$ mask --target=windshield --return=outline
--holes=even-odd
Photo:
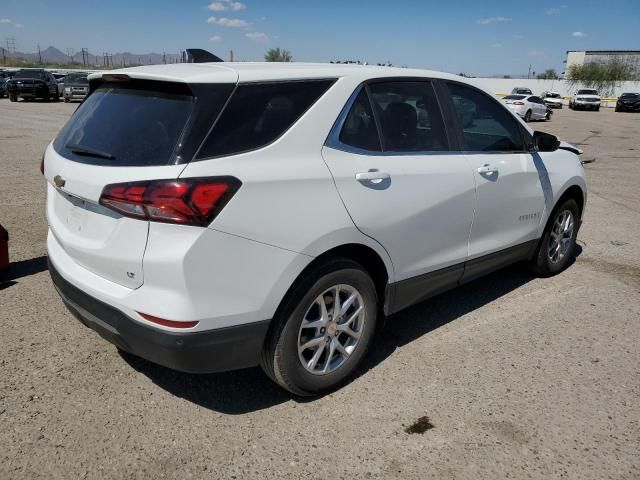
[[[23,71],[19,71],[14,75],[14,79],[43,79],[44,77],[44,72],[39,70],[21,70]]]
[[[598,95],[598,94],[597,90],[589,89],[581,89],[583,90],[578,90],[577,94],[580,95],[580,94],[589,95]]]
[[[190,94],[128,88],[106,83],[90,94],[77,110],[55,140],[54,147],[59,154],[76,161],[98,163],[119,166],[169,165],[176,156],[176,148],[193,109],[194,99]],[[100,152],[100,155],[87,155],[82,152]]]
[[[524,96],[526,95],[509,95],[504,97],[504,100],[520,100],[526,97]]]
[[[85,86],[88,85],[88,77],[87,79],[88,74],[84,73],[79,73],[77,74],[70,74],[65,78],[64,82],[68,85],[72,84],[81,85]]]

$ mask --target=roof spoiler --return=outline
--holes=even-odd
[[[220,62],[224,62],[221,58],[203,49],[186,49],[187,63],[201,63]]]

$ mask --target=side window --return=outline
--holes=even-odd
[[[264,147],[275,140],[283,134],[323,95],[334,82],[333,80],[319,80],[262,84],[245,84],[238,87],[203,146],[198,157],[203,158],[236,154]]]
[[[543,103],[541,99],[539,97],[535,96],[532,97],[531,96],[529,100],[534,103],[540,104]]]
[[[370,151],[381,151],[381,147],[377,129],[366,89],[363,88],[358,95],[349,112],[346,118],[339,137],[341,143],[354,147]]]
[[[520,151],[524,150],[521,131],[519,123],[508,111],[486,94],[472,88],[459,84],[447,83],[454,110],[457,115],[463,135],[463,151]]]
[[[386,82],[372,83],[369,87],[372,102],[380,123],[383,150],[391,152],[419,152],[448,150],[448,142],[442,116],[431,84],[427,81],[392,81]]]

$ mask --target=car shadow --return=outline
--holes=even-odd
[[[18,283],[15,280],[42,272],[48,270],[47,261],[47,256],[41,256],[26,260],[10,263],[8,269],[0,274],[0,290],[10,287]]]
[[[363,375],[384,361],[397,349],[517,289],[535,278],[521,265],[513,265],[432,298],[388,318],[377,340],[366,359],[351,381]],[[162,389],[205,408],[227,414],[236,415],[264,409],[292,400],[301,403],[313,402],[316,398],[302,398],[291,395],[272,382],[258,367],[230,372],[202,375],[182,373],[157,365],[120,350],[120,355],[130,366],[150,379]],[[571,261],[570,266],[582,252],[581,246],[576,244],[575,255]]]

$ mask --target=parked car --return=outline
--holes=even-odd
[[[64,97],[64,102],[69,102],[75,100],[83,100],[88,93],[89,88],[88,73],[84,72],[68,74],[65,80]]]
[[[65,84],[66,74],[54,73],[52,74],[55,78],[58,85],[58,89],[59,97],[63,97],[64,88]]]
[[[203,373],[260,365],[271,379],[297,395],[313,395],[332,389],[347,380],[360,365],[386,315],[393,314],[438,293],[515,262],[527,262],[542,277],[560,273],[571,261],[586,199],[586,184],[577,149],[549,134],[532,131],[493,96],[457,76],[436,72],[387,67],[332,65],[227,63],[160,65],[90,74],[91,92],[44,153],[42,170],[47,182],[48,254],[50,277],[68,307],[80,321],[123,350],[176,370]],[[458,119],[460,105],[465,115],[475,112],[469,124]]]
[[[532,95],[509,95],[502,98],[503,102],[516,114],[528,122],[532,120],[550,120],[553,112],[549,109],[540,97]]]
[[[598,93],[596,89],[579,89],[571,98],[569,104],[569,108],[574,110],[581,109],[589,109],[599,111],[601,104],[601,98]]]
[[[627,111],[640,111],[640,93],[622,93],[616,103],[615,112]]]
[[[2,98],[6,96],[8,96],[7,86],[7,82],[12,78],[14,72],[3,70],[1,71],[0,72],[0,98]]]
[[[516,87],[512,89],[511,94],[517,94],[528,95],[532,95],[533,93],[531,90],[531,89],[524,87]]]
[[[41,98],[47,101],[51,100],[58,101],[58,84],[52,74],[42,69],[23,69],[16,72],[13,77],[7,84],[7,88],[10,101],[15,102],[20,98],[27,100],[32,100],[37,98]]]
[[[555,92],[543,92],[541,96],[542,100],[548,107],[562,109],[563,107],[563,98],[559,93]]]
[[[8,80],[8,78],[2,77],[0,75],[0,98],[5,98],[3,97],[8,96],[7,91],[6,83]]]

